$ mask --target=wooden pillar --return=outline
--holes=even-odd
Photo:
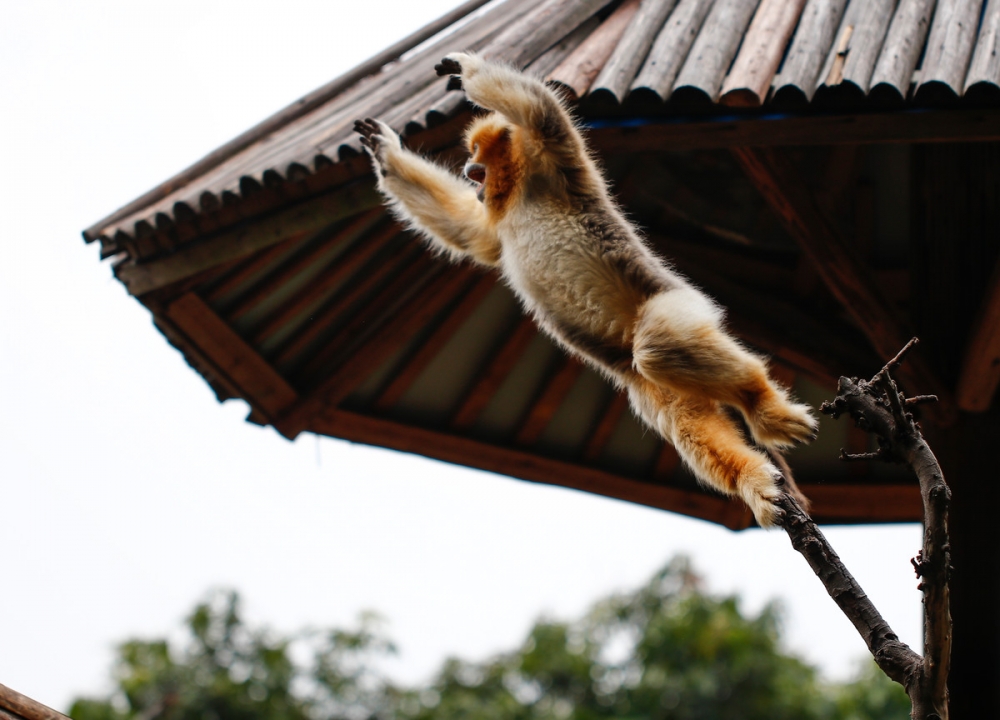
[[[938,456],[953,493],[949,524],[952,553],[951,605],[954,627],[952,662],[949,684],[951,720],[966,720],[1000,717],[1000,534],[997,527],[997,514],[1000,509],[1000,480],[995,450],[1000,433],[1000,411],[986,416],[964,414],[960,422],[945,433],[931,435],[934,449]]]
[[[911,307],[914,323],[925,351],[946,383],[955,387],[965,350],[1000,249],[1000,145],[993,143],[920,145],[914,148],[914,209],[911,254]],[[1000,473],[995,455],[1000,442],[1000,413],[994,400],[994,411],[982,414],[962,413],[959,423],[944,432],[927,431],[953,492],[950,523],[953,568],[951,591],[954,638],[950,680],[951,720],[1000,717],[1000,533],[997,519],[1000,508]]]

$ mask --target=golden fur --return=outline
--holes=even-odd
[[[617,207],[578,130],[557,96],[543,84],[510,68],[458,52],[442,60],[437,72],[458,77],[472,103],[492,112],[472,123],[466,134],[470,155],[464,174],[475,186],[402,147],[398,135],[383,123],[369,119],[356,123],[379,174],[379,187],[398,216],[427,237],[437,249],[498,269],[539,325],[569,351],[581,357],[627,391],[635,413],[673,445],[700,480],[718,491],[744,498],[762,527],[776,523],[780,473],[764,452],[749,443],[725,408],[738,409],[757,444],[773,450],[812,438],[817,425],[807,406],[795,403],[769,378],[765,364],[724,331],[722,309],[651,252]]]

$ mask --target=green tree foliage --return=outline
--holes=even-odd
[[[197,606],[188,620],[190,642],[178,652],[165,641],[129,641],[120,646],[114,672],[116,691],[109,699],[79,699],[69,712],[75,720],[421,720],[676,719],[902,720],[910,714],[906,695],[871,663],[857,681],[844,685],[823,685],[809,665],[781,651],[779,610],[772,604],[751,618],[741,612],[737,597],[717,598],[703,592],[685,559],[672,562],[639,590],[599,601],[585,617],[573,623],[539,620],[520,649],[477,663],[450,658],[427,687],[402,689],[377,672],[378,661],[395,649],[378,631],[375,617],[363,616],[356,629],[284,637],[248,628],[241,618],[236,594],[219,594]],[[292,661],[307,654],[309,662]]]

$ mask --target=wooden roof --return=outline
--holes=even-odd
[[[992,53],[1000,30],[1000,2],[938,2],[814,0],[690,0],[651,2],[592,0],[472,1],[274,116],[84,232],[113,262],[116,275],[154,314],[154,322],[223,398],[245,398],[255,422],[272,424],[287,437],[311,431],[678,511],[738,528],[752,522],[744,506],[699,489],[669,448],[639,426],[619,397],[596,374],[563,355],[522,316],[515,300],[493,275],[436,260],[386,215],[350,126],[356,117],[379,116],[441,162],[459,161],[458,138],[471,113],[461,93],[448,93],[432,65],[449,50],[475,49],[562,85],[572,97],[623,203],[661,251],[730,309],[730,324],[747,342],[776,357],[776,370],[816,405],[840,372],[870,373],[912,324],[897,318],[912,316],[910,235],[919,239],[910,190],[952,194],[937,154],[894,152],[888,143],[1000,140],[1000,67]],[[865,439],[842,424],[823,428],[819,442],[792,457],[821,522],[918,521],[921,509],[916,487],[889,469],[860,469],[831,462],[840,446],[858,449]],[[960,360],[928,358],[911,376],[921,390],[940,389],[949,414]],[[966,294],[978,310],[996,253],[984,245]],[[858,225],[871,227],[862,263],[845,239]],[[966,159],[990,189],[990,151]],[[804,145],[787,156],[738,148]],[[994,348],[988,336],[976,360],[988,363]],[[830,220],[830,210],[846,204],[852,212]]]
[[[70,720],[68,717],[0,683],[0,720]]]

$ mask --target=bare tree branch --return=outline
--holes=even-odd
[[[911,701],[913,720],[946,720],[948,716],[947,682],[951,647],[951,627],[948,582],[951,566],[946,521],[951,494],[938,463],[909,410],[919,404],[936,400],[934,396],[904,397],[891,374],[917,342],[915,337],[869,381],[841,377],[835,399],[822,405],[821,411],[835,418],[848,412],[859,428],[875,435],[880,446],[875,452],[853,455],[841,452],[843,460],[875,459],[908,464],[919,480],[924,507],[924,545],[912,563],[920,582],[919,588],[924,594],[925,621],[924,656],[919,655],[899,640],[843,564],[816,525],[791,495],[783,495],[778,502],[784,514],[781,524],[791,539],[793,547],[805,557],[834,600],[860,633],[880,668],[891,678],[905,687]]]

